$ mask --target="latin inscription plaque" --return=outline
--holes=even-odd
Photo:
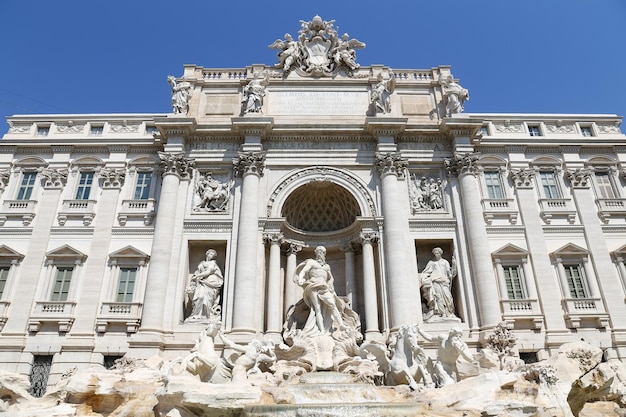
[[[366,115],[369,104],[368,92],[341,91],[268,91],[266,98],[268,102],[268,109],[267,113],[271,115],[322,115],[326,116],[339,115]]]

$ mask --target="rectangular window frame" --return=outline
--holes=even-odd
[[[11,270],[11,266],[9,265],[0,265],[0,300],[2,300],[5,292],[8,287],[7,288],[7,284],[9,277],[9,275]]]
[[[89,135],[92,136],[102,136],[104,132],[104,124],[93,124],[91,125],[90,126]]]
[[[148,200],[151,196],[151,191],[153,179],[154,174],[153,171],[137,171],[134,192],[134,200]]]
[[[563,266],[565,273],[565,278],[568,285],[569,296],[573,299],[584,299],[589,298],[589,294],[590,294],[583,265],[575,263],[564,263]]]
[[[619,198],[618,195],[617,189],[616,187],[610,171],[602,169],[603,170],[594,170],[594,179],[598,198],[605,199],[614,199]]]
[[[595,135],[593,129],[591,125],[581,125],[580,128],[581,135],[584,137],[594,137]]]
[[[490,169],[486,169],[483,173],[484,177],[485,185],[487,191],[487,195],[489,199],[503,199],[507,197],[505,197],[501,174],[499,170]]]
[[[36,183],[37,176],[37,172],[33,171],[26,171],[22,172],[21,179],[16,198],[16,200],[25,201],[30,200],[32,196],[32,193],[35,187]]]
[[[118,276],[116,296],[115,301],[128,303],[133,302],[134,297],[137,285],[137,281],[139,272],[139,267],[135,266],[134,267],[120,266],[118,272]]]
[[[539,180],[541,185],[544,198],[549,199],[561,199],[563,198],[559,184],[558,178],[555,171],[551,170],[539,170]]]
[[[92,190],[94,183],[95,172],[91,171],[86,171],[82,172],[79,172],[79,176],[75,196],[75,200],[88,200]]]
[[[543,132],[541,128],[541,125],[537,123],[532,123],[534,124],[528,124],[527,126],[529,134],[529,136],[534,137],[539,137],[544,136]]]
[[[518,264],[503,264],[502,267],[507,296],[507,300],[524,300],[528,299],[528,292],[526,288],[525,280],[522,265]],[[510,273],[515,271],[515,276]]]
[[[55,265],[53,276],[52,288],[49,297],[49,301],[60,302],[68,301],[70,293],[72,281],[76,268],[74,265]]]

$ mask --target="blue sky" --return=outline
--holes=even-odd
[[[0,0],[0,42],[2,56],[0,66],[0,136],[7,131],[5,117],[12,114],[63,113],[165,113],[170,111],[170,88],[166,80],[168,74],[181,76],[184,64],[195,64],[209,68],[241,68],[256,63],[275,64],[277,55],[267,46],[288,32],[295,36],[299,28],[299,19],[310,20],[316,13],[326,20],[335,19],[340,32],[366,43],[367,47],[356,54],[360,65],[382,64],[398,69],[426,69],[440,65],[451,65],[453,73],[470,92],[471,99],[465,106],[466,112],[549,113],[600,113],[626,115],[626,0],[468,0],[422,1],[415,0],[377,1],[229,1],[192,0],[172,2],[157,0]]]

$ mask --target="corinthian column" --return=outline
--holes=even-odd
[[[378,241],[378,235],[373,232],[362,232],[360,236],[362,246],[363,266],[363,280],[365,307],[365,334],[367,340],[374,338],[379,335],[378,300],[376,287],[375,266],[373,250],[373,242]]]
[[[259,244],[258,223],[258,199],[260,178],[263,174],[265,158],[265,153],[261,151],[255,152],[240,152],[238,157],[233,161],[237,177],[242,177],[241,201],[239,215],[236,255],[234,291],[233,318],[233,332],[252,333],[256,332],[257,315],[256,310],[256,300],[257,256]]]
[[[144,301],[141,330],[162,332],[163,328],[164,307],[168,293],[167,286],[170,273],[170,266],[176,213],[178,201],[178,191],[181,179],[190,177],[194,162],[180,153],[173,153],[159,152],[161,163],[162,183],[157,214],[156,218],[150,264],[147,276],[147,283]]]
[[[293,305],[295,305],[299,298],[297,295],[300,288],[293,280],[297,265],[297,253],[302,250],[302,245],[288,241],[288,245],[286,252],[287,257],[285,279],[284,302],[284,309],[285,313],[289,311],[289,308]]]
[[[277,342],[282,342],[282,337],[280,336],[282,325],[282,313],[280,273],[280,246],[284,236],[280,233],[266,233],[263,237],[264,241],[270,245],[269,260],[267,294],[267,335]]]
[[[391,153],[377,153],[376,158],[376,166],[382,182],[382,197],[384,237],[383,241],[386,266],[386,274],[389,292],[390,318],[390,324],[393,329],[402,325],[416,322],[419,294],[414,289],[417,283],[408,281],[412,278],[411,269],[409,262],[412,258],[409,253],[410,248],[408,230],[408,198],[402,198],[408,191],[404,182],[408,161],[396,152]]]
[[[477,176],[477,165],[478,153],[457,153],[451,158],[444,161],[446,169],[450,175],[457,176],[459,180],[464,218],[464,226],[467,233],[469,252],[472,268],[472,276],[475,283],[478,302],[480,325],[484,327],[494,326],[501,321],[501,314],[498,302],[499,298],[496,279],[494,275],[488,243],[488,238],[485,226],[480,198],[480,187]]]

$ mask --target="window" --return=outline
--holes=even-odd
[[[0,299],[1,299],[5,289],[10,269],[10,267],[8,266],[0,266]]]
[[[152,178],[152,172],[137,172],[137,178],[134,195],[134,200],[145,200],[149,198],[151,182]]]
[[[580,128],[582,136],[587,137],[589,137],[593,136],[593,132],[592,131],[591,126],[581,126]]]
[[[508,299],[514,300],[527,299],[523,285],[523,278],[521,273],[521,269],[519,265],[503,265],[504,276]]]
[[[37,136],[48,136],[50,128],[48,127],[50,126],[38,126],[37,129]]]
[[[158,128],[155,126],[148,126],[150,125],[146,126],[146,134],[150,135],[151,136],[158,132]]]
[[[500,179],[500,173],[497,171],[485,171],[484,173],[485,181],[489,199],[500,199],[504,198],[501,184]]]
[[[80,172],[80,177],[75,199],[80,200],[85,200],[89,199],[89,196],[93,182],[94,172]]]
[[[529,125],[528,128],[530,136],[542,136],[541,131],[539,125]]]
[[[122,267],[120,270],[118,286],[116,300],[116,302],[133,302],[133,297],[137,273],[138,268],[136,267],[130,268],[126,267]]]
[[[616,198],[615,192],[610,177],[609,172],[601,172],[595,171],[595,176],[597,187],[597,191],[600,198],[608,199],[612,199]]]
[[[488,126],[481,126],[480,130],[480,134],[484,136],[489,136],[489,131]]]
[[[573,265],[563,265],[565,272],[567,282],[569,287],[570,295],[573,298],[587,298],[587,291],[584,285],[584,276],[582,268],[578,263]]]
[[[30,200],[32,192],[34,187],[37,174],[36,172],[24,172],[22,176],[22,180],[18,191],[17,200]]]
[[[104,126],[102,125],[91,125],[90,130],[90,135],[95,136],[100,136],[103,134]]]
[[[54,286],[51,294],[50,301],[67,301],[72,276],[74,271],[74,267],[70,266],[64,267],[57,267],[56,270]]]
[[[557,181],[555,173],[551,171],[541,171],[540,174],[540,178],[545,198],[550,199],[556,199],[561,198],[557,183]]]

